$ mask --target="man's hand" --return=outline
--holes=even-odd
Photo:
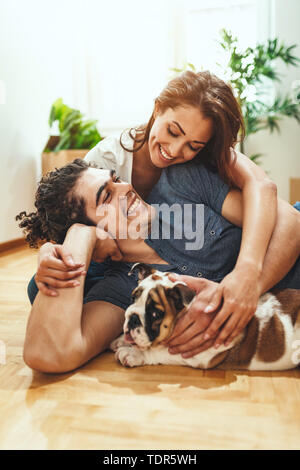
[[[183,358],[189,358],[209,348],[215,343],[212,335],[207,342],[204,338],[205,331],[212,321],[216,313],[205,314],[205,309],[209,303],[218,307],[222,301],[222,290],[219,284],[205,279],[201,279],[190,276],[181,276],[170,274],[169,277],[173,281],[182,281],[186,283],[188,287],[194,290],[196,294],[189,308],[183,317],[179,319],[170,338],[164,344],[169,347],[169,352],[176,354],[181,353]]]
[[[96,231],[97,239],[95,245],[94,251],[92,257],[93,261],[100,263],[109,257],[114,261],[122,261],[123,255],[118,246],[115,239],[112,238],[109,233],[98,227],[97,227]]]
[[[63,245],[49,243],[46,243],[40,248],[38,258],[38,268],[35,277],[35,281],[39,290],[46,295],[51,296],[57,296],[58,294],[57,288],[76,287],[80,283],[75,279],[86,273],[84,266],[84,264],[79,263],[75,263],[70,253]]]

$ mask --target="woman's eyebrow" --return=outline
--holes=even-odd
[[[178,122],[174,121],[172,121],[173,123],[177,125],[181,132],[185,135],[186,135],[184,131]],[[193,140],[195,141],[191,141],[193,142],[201,144],[205,144],[203,145],[207,144],[207,142],[199,141]]]

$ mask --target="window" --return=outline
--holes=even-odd
[[[224,28],[232,32],[234,36],[238,37],[239,45],[243,48],[250,46],[254,46],[257,40],[257,4],[256,0],[219,0],[199,1],[186,1],[185,14],[186,48],[186,61],[194,64],[197,70],[209,69],[212,72],[223,78],[221,70],[217,63],[224,64],[226,59],[223,48],[217,42],[221,40],[220,30]]]

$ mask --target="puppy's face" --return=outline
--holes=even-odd
[[[169,273],[157,271],[143,263],[136,266],[139,270],[139,283],[132,295],[133,302],[127,309],[125,313],[124,333],[126,341],[137,346],[142,349],[146,349],[153,345],[157,345],[171,335],[176,319],[185,312],[186,308],[194,297],[195,293],[182,282],[172,282],[168,277]]]

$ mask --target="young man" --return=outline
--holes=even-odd
[[[63,244],[64,250],[72,256],[77,266],[81,264],[89,266],[91,258],[103,260],[103,249],[122,255],[122,262],[111,262],[105,273],[105,278],[96,283],[84,296],[84,278],[79,276],[77,288],[60,288],[59,296],[51,297],[39,292],[34,302],[28,323],[24,348],[24,360],[30,367],[46,372],[65,372],[78,367],[108,347],[109,343],[122,332],[124,311],[130,303],[130,295],[137,282],[137,278],[126,276],[133,262],[147,262],[161,270],[192,275],[200,285],[199,302],[207,298],[211,304],[220,296],[219,282],[233,269],[238,255],[241,235],[242,207],[239,191],[230,191],[226,185],[214,184],[218,176],[195,164],[185,164],[179,171],[176,165],[165,172],[145,203],[129,184],[120,181],[107,170],[89,168],[82,162],[59,171],[52,180],[39,186],[36,203],[37,211],[24,219],[22,223],[28,230],[31,242],[48,237]],[[286,203],[278,201],[278,219],[257,284],[256,299],[286,276],[277,286],[299,288],[300,265],[298,260],[300,244],[300,217],[298,212]],[[195,250],[186,249],[186,243],[191,241],[190,236],[164,238],[149,236],[149,228],[158,217],[150,204],[173,203],[174,199],[183,211],[186,204],[198,204],[202,202],[204,206],[204,231],[203,246]],[[214,344],[214,334],[204,343],[203,332],[211,322],[212,313],[199,315],[196,320],[180,326],[179,337],[193,325],[189,334],[194,338],[186,343],[192,355]],[[116,236],[117,250],[111,240],[98,240],[103,230]],[[207,184],[195,188],[193,177],[197,182],[207,180]],[[195,228],[197,221],[192,214],[190,221]],[[247,311],[246,325],[252,316]],[[176,229],[176,216],[171,223]],[[164,222],[163,218],[158,221],[161,228]],[[131,231],[134,236],[125,236]],[[47,244],[41,250],[48,250]],[[283,253],[282,243],[286,247]],[[112,209],[105,212],[103,208]]]

